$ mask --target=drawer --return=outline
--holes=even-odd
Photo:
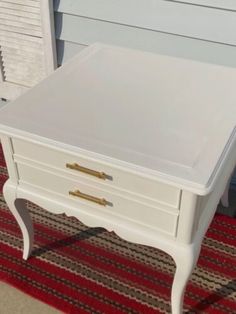
[[[164,208],[151,206],[142,202],[136,200],[130,197],[123,197],[122,194],[116,193],[112,193],[104,189],[101,189],[89,184],[85,184],[82,180],[74,180],[37,168],[24,164],[17,164],[19,176],[19,184],[29,184],[52,193],[52,197],[56,199],[57,195],[64,197],[69,206],[76,203],[76,206],[83,206],[83,204],[95,210],[97,215],[102,212],[105,212],[114,217],[116,216],[125,220],[123,221],[131,221],[137,224],[145,226],[149,228],[164,232],[175,237],[179,211],[171,209],[169,211]]]
[[[77,178],[81,178],[85,177],[99,184],[104,187],[109,186],[118,189],[128,191],[132,193],[142,195],[142,197],[150,198],[160,203],[165,204],[174,208],[179,208],[180,197],[181,193],[180,189],[137,175],[130,172],[122,170],[110,165],[77,155],[57,150],[33,143],[17,139],[12,139],[14,154],[16,162],[18,157],[22,157],[43,164],[48,165],[53,169],[60,172],[63,175],[68,175],[71,177],[76,176]],[[68,168],[69,165],[73,165],[76,164],[82,167],[81,168],[75,169]],[[105,174],[104,178],[96,177],[103,173]]]

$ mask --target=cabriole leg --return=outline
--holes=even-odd
[[[186,248],[186,250],[180,250],[177,255],[177,258],[175,255],[176,270],[172,286],[171,296],[171,300],[172,314],[182,314],[183,312],[183,302],[185,290],[188,281],[197,262],[199,256],[200,250],[201,245],[196,245],[194,250],[193,246],[190,248]]]
[[[26,200],[22,199],[17,199],[16,197],[16,193],[17,185],[16,185],[9,180],[5,183],[3,190],[3,194],[6,202],[10,210],[14,216],[21,230],[23,237],[24,248],[23,253],[23,259],[27,260],[31,253],[33,245],[34,235],[33,224],[28,210],[26,204]]]

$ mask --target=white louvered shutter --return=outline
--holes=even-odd
[[[54,69],[56,64],[55,59],[54,27],[52,17],[52,0],[0,0],[0,44],[2,81],[0,91],[0,97],[10,99],[15,98],[29,88],[35,85]]]

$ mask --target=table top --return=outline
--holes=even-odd
[[[2,108],[0,112],[0,132],[22,134],[30,138],[38,138],[42,141],[68,145],[76,149],[81,149],[90,156],[113,163],[114,165],[123,166],[158,179],[187,189],[199,194],[207,194],[213,187],[219,170],[235,142],[236,102],[236,70],[231,68],[117,47],[99,44],[94,44],[83,51],[49,77],[15,101]]]

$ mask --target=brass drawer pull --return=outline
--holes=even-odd
[[[97,203],[97,204],[105,206],[111,204],[103,198],[100,198],[96,197],[86,194],[83,193],[78,190],[74,191],[69,191],[69,193],[70,195],[85,199],[89,201],[91,201]]]
[[[85,167],[78,165],[80,164],[75,163],[71,164],[67,163],[66,166],[68,168],[82,172],[87,174],[92,175],[101,179],[105,179],[104,180],[109,177],[109,176],[104,173],[105,172],[99,172]]]

